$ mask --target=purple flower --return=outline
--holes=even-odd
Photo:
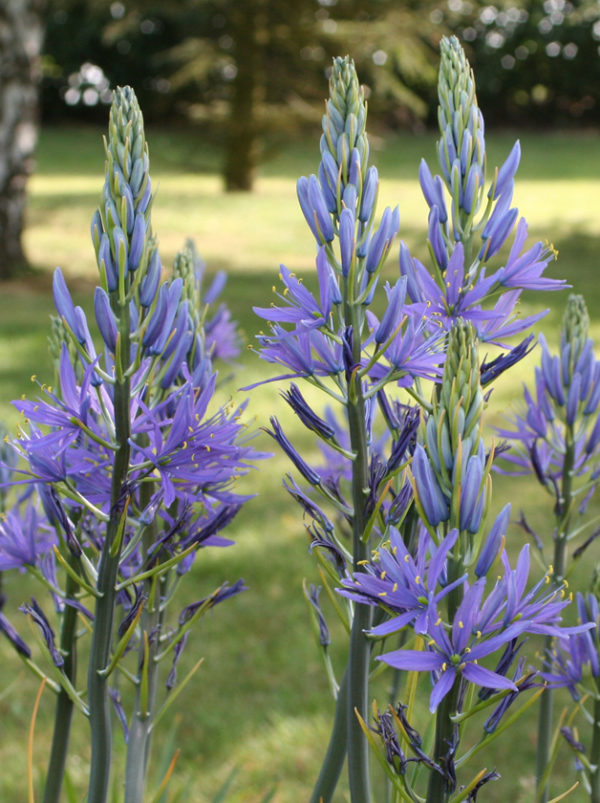
[[[490,638],[475,635],[480,603],[483,590],[483,581],[480,580],[468,589],[456,613],[451,630],[448,634],[441,622],[432,624],[428,629],[429,643],[425,651],[400,649],[377,657],[394,668],[410,671],[430,671],[434,682],[429,705],[430,711],[434,712],[453,686],[458,677],[485,688],[519,690],[513,681],[498,673],[479,665],[478,660],[494,652],[521,632],[520,625],[511,625],[501,633]]]
[[[521,218],[518,223],[514,241],[505,266],[501,268],[491,276],[504,287],[537,290],[558,290],[563,289],[567,286],[565,280],[555,280],[541,276],[551,259],[551,253],[539,242],[524,253],[521,253],[527,239],[528,229],[525,219]]]
[[[591,638],[588,632],[559,637],[549,652],[548,657],[549,668],[540,674],[550,687],[555,687],[567,688],[574,700],[581,700],[584,669],[593,655],[595,660],[596,678],[598,674],[598,654],[590,649],[591,645]]]
[[[504,576],[498,581],[482,607],[480,618],[478,624],[479,629],[486,633],[520,624],[523,632],[554,636],[584,632],[590,628],[589,624],[584,624],[573,627],[561,627],[561,612],[571,603],[561,587],[550,587],[550,575],[548,574],[527,591],[530,565],[530,556],[529,543],[521,549],[515,568],[511,568],[508,557],[505,551],[501,555],[504,568]]]
[[[229,490],[233,475],[245,473],[248,461],[259,454],[247,446],[242,446],[235,443],[243,426],[237,421],[242,410],[235,410],[229,415],[222,410],[210,417],[205,417],[207,407],[214,392],[215,376],[199,394],[188,382],[178,389],[176,399],[172,397],[152,410],[139,401],[141,412],[134,422],[131,434],[145,433],[149,442],[148,446],[142,446],[132,439],[132,478],[138,481],[156,471],[160,480],[160,486],[165,505],[171,505],[178,495],[194,489],[199,500],[205,495],[226,501],[237,499]],[[169,407],[175,405],[176,415],[168,415]]]
[[[344,369],[342,345],[325,334],[315,330],[311,330],[297,334],[291,334],[278,325],[273,325],[271,335],[259,335],[260,355],[266,361],[283,365],[290,372],[267,380],[262,380],[243,389],[248,390],[266,382],[296,377],[329,376],[341,373]]]
[[[39,446],[42,441],[50,456],[51,450],[62,451],[80,436],[83,427],[94,428],[101,437],[103,433],[96,427],[95,414],[99,408],[98,399],[91,386],[94,373],[94,365],[87,366],[81,384],[78,384],[76,373],[71,361],[67,346],[63,344],[59,366],[60,395],[53,393],[45,386],[41,386],[48,401],[39,398],[35,401],[21,400],[13,402],[13,406],[23,414],[28,420],[51,427],[53,431],[45,435],[37,434],[36,440]],[[25,440],[19,442],[26,451],[33,442]]]
[[[288,332],[294,334],[325,325],[329,318],[334,300],[332,296],[333,285],[338,286],[335,276],[327,260],[325,249],[321,248],[318,253],[317,260],[317,273],[319,281],[320,295],[319,302],[285,266],[280,266],[280,275],[285,287],[284,294],[277,295],[286,303],[286,307],[273,306],[269,308],[253,307],[254,311],[261,317],[270,322],[292,324],[295,328]]]
[[[0,571],[38,565],[41,556],[48,552],[57,541],[56,533],[48,524],[44,517],[39,514],[33,504],[28,502],[22,515],[16,507],[8,511],[0,521]]]
[[[366,566],[364,571],[354,573],[351,579],[343,580],[344,590],[338,589],[338,593],[353,600],[371,605],[382,605],[394,614],[391,619],[371,629],[370,634],[374,636],[384,636],[397,631],[409,624],[420,634],[428,633],[438,618],[437,604],[449,593],[465,581],[466,574],[450,584],[442,584],[441,580],[445,577],[447,556],[457,541],[458,531],[452,529],[437,549],[426,531],[421,529],[416,559],[409,553],[399,532],[395,527],[389,527],[389,544],[378,550],[376,560]]]
[[[230,311],[223,303],[214,315],[205,324],[205,333],[206,349],[214,359],[221,359],[225,361],[233,360],[240,355],[240,340],[238,334],[236,323],[232,320]]]

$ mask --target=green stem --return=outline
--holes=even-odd
[[[148,598],[141,616],[141,631],[143,635],[139,649],[141,672],[145,674],[145,682],[137,684],[136,691],[135,706],[130,725],[127,749],[124,803],[143,803],[145,784],[150,748],[154,715],[158,670],[158,663],[156,659],[159,647],[159,638],[161,631],[162,615],[160,610],[161,592],[164,587],[165,578],[147,578],[144,585]],[[147,554],[156,537],[156,529],[154,524],[148,527],[143,535],[144,554]],[[152,485],[146,485],[143,489],[142,508],[148,503],[152,495]]]
[[[110,516],[98,571],[97,589],[99,596],[96,603],[88,672],[88,701],[90,712],[91,746],[91,762],[87,803],[106,803],[109,788],[112,742],[111,715],[107,678],[100,673],[110,662],[117,580],[120,557],[120,548],[111,554],[124,510],[124,490],[128,473],[130,454],[130,382],[127,376],[115,380],[113,400],[115,423],[115,438],[118,445],[113,464]],[[129,307],[125,302],[120,311],[120,346],[122,359],[129,355]]]
[[[330,803],[340,776],[346,756],[347,730],[347,705],[348,669],[345,670],[338,693],[333,726],[327,751],[317,781],[310,799],[310,803]]]
[[[452,688],[439,705],[436,716],[436,729],[433,758],[443,770],[445,767],[447,754],[453,741],[454,731],[458,726],[450,719],[456,712],[461,680],[458,675]],[[430,772],[427,796],[427,803],[447,803],[454,790],[449,784],[449,779],[432,769]]]
[[[553,567],[555,583],[561,583],[564,579],[566,567],[566,549],[569,532],[570,516],[570,511],[573,495],[573,471],[575,456],[574,440],[572,427],[567,427],[565,441],[565,452],[562,473],[560,518],[556,532]],[[553,731],[553,690],[547,687],[541,696],[538,720],[538,739],[536,755],[536,779],[537,799],[538,803],[548,803],[549,797],[549,783],[545,784],[543,788],[539,788],[549,763]],[[543,665],[545,671],[551,671],[549,654],[552,649],[553,637],[547,636],[544,641],[544,651],[545,655]]]
[[[368,744],[356,714],[368,722],[368,690],[370,655],[370,645],[364,633],[371,627],[372,607],[356,603],[351,630],[348,669],[348,693],[347,716],[348,738],[348,768],[351,803],[368,803],[371,799],[369,777],[369,763]],[[351,449],[356,456],[352,465],[353,531],[353,568],[355,572],[362,571],[363,561],[367,559],[369,548],[362,540],[367,520],[365,508],[365,500],[369,482],[368,469],[368,450],[364,401],[361,382],[355,375],[350,381],[347,409]],[[352,325],[353,337],[353,357],[355,365],[360,363],[361,347],[360,311],[356,306],[348,305],[348,315]]]
[[[64,776],[69,744],[73,709],[73,701],[62,686],[57,696],[51,751],[44,790],[43,803],[59,803],[62,784]],[[63,672],[74,687],[76,682],[77,657],[76,652],[76,633],[77,611],[73,606],[66,604],[63,612],[60,637],[60,651],[64,658]],[[78,589],[77,583],[71,576],[67,574],[66,587],[66,599],[73,599]],[[68,562],[75,569],[76,559],[71,555]]]
[[[451,689],[438,707],[436,717],[436,727],[433,757],[435,762],[443,769],[445,768],[447,755],[459,725],[452,721],[452,717],[457,713],[461,681],[461,677],[457,676]],[[427,803],[446,803],[454,790],[448,783],[448,777],[442,775],[434,770],[430,770],[427,798]],[[458,587],[447,596],[447,603],[448,621],[453,622],[463,595],[462,588]],[[448,562],[448,579],[450,583],[462,574],[462,560],[450,558]]]
[[[590,762],[593,768],[590,774],[590,785],[591,789],[590,796],[590,803],[600,803],[600,680],[598,684],[597,695],[594,702],[593,715],[593,727],[592,743],[590,755]]]

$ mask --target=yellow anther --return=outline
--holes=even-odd
[[[383,597],[387,596],[387,592],[383,591],[385,592],[379,592],[378,595],[379,597]]]
[[[460,629],[464,629],[464,625],[462,621],[459,620],[458,625]]]
[[[382,571],[380,575],[380,579],[384,580],[386,576],[387,572],[385,570],[383,571]]]
[[[399,583],[395,582],[392,588],[392,591],[395,592],[396,592],[398,588],[398,584]]]

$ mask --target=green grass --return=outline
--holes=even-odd
[[[209,801],[234,767],[238,769],[229,799],[233,803],[257,803],[269,788],[276,786],[275,803],[296,803],[307,799],[328,738],[332,705],[301,592],[302,578],[316,579],[301,518],[279,481],[289,464],[278,453],[245,480],[245,488],[257,494],[229,528],[238,545],[231,549],[202,552],[181,604],[199,598],[227,579],[244,577],[251,590],[217,609],[203,621],[186,653],[186,668],[202,655],[206,657],[196,678],[179,699],[176,741],[182,749],[174,777],[190,801]],[[186,237],[193,236],[211,272],[224,267],[230,272],[226,298],[250,342],[260,326],[250,307],[269,302],[280,262],[304,275],[308,286],[313,285],[314,244],[295,200],[295,178],[316,170],[318,128],[312,136],[288,145],[262,166],[254,194],[223,194],[218,173],[219,152],[190,131],[149,131],[152,173],[158,191],[153,218],[167,267]],[[32,180],[25,248],[36,271],[25,280],[6,284],[0,294],[0,416],[17,421],[8,401],[31,391],[30,374],[51,382],[45,342],[51,309],[50,274],[60,264],[78,301],[89,310],[95,270],[88,225],[101,193],[103,168],[102,131],[84,128],[45,130],[41,138],[37,171]],[[600,173],[600,148],[594,135],[568,133],[522,136],[523,159],[516,191],[516,203],[530,222],[532,237],[551,240],[561,254],[549,273],[563,277],[588,299],[594,336],[599,337],[600,284],[595,279],[600,222],[597,177]],[[382,182],[380,204],[400,204],[402,236],[417,255],[425,258],[426,211],[416,178],[420,157],[433,161],[435,137],[405,135],[375,138],[371,146]],[[0,800],[26,801],[26,734],[37,685],[2,641],[0,659],[5,670],[0,685]],[[497,767],[504,777],[481,792],[484,800],[531,803],[535,718],[527,718],[472,767]],[[515,513],[522,506],[539,532],[550,539],[551,505],[533,483],[496,478],[494,508],[511,499]],[[275,411],[284,421],[296,442],[313,447],[285,409],[274,384],[251,393],[250,410],[258,427]],[[498,383],[489,408],[488,423],[495,424],[517,394],[520,381],[532,375],[533,357]],[[556,342],[565,293],[540,297],[529,293],[522,303],[523,315],[552,306],[543,326],[551,342]],[[236,380],[221,389],[222,399],[260,375],[273,374],[248,350],[241,358]],[[52,714],[51,695],[44,695],[37,729],[35,762],[39,778],[43,772]],[[24,576],[13,575],[6,578],[7,611],[29,637],[29,630],[13,609],[35,589]],[[490,167],[504,159],[515,137],[504,132],[488,136]],[[88,755],[75,749],[68,768],[77,789],[85,789]],[[563,750],[554,785],[556,794],[569,786],[574,775],[570,758]],[[342,663],[345,636],[334,626],[333,654],[338,666]],[[75,745],[87,744],[86,724],[77,723]],[[523,538],[516,528],[510,532],[515,550]],[[385,269],[392,277],[398,268],[392,259]],[[336,801],[347,800],[342,786]],[[583,802],[581,792],[569,799]],[[270,449],[263,435],[259,444]]]

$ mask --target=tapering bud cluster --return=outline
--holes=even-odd
[[[535,369],[535,391],[524,385],[522,406],[509,419],[509,427],[497,430],[501,436],[510,439],[513,448],[504,457],[505,463],[502,470],[507,473],[526,474],[533,472],[537,478],[556,498],[556,510],[560,515],[564,505],[561,490],[561,479],[566,470],[570,476],[570,485],[574,488],[578,480],[587,485],[587,492],[578,505],[579,515],[584,513],[594,492],[599,474],[596,462],[600,453],[600,361],[595,358],[593,341],[588,336],[589,320],[584,300],[581,296],[572,295],[568,301],[563,321],[559,354],[552,354],[543,335],[539,337],[541,348],[541,362]]]
[[[526,250],[527,224],[512,205],[514,179],[520,160],[520,147],[517,141],[504,163],[496,171],[487,192],[485,186],[486,157],[483,118],[477,102],[473,72],[456,37],[442,39],[438,92],[439,98],[438,118],[441,136],[438,145],[440,175],[434,175],[425,160],[420,161],[419,176],[422,190],[430,211],[428,222],[428,246],[433,267],[433,277],[419,260],[411,257],[404,243],[400,254],[400,271],[408,280],[408,293],[412,301],[426,304],[431,327],[441,325],[448,331],[459,317],[470,320],[476,328],[479,339],[506,346],[506,338],[525,330],[545,313],[517,319],[515,310],[522,289],[559,290],[565,283],[542,276],[550,259],[550,251],[540,241]],[[512,236],[513,242],[506,262],[492,273],[486,266]],[[493,297],[495,305],[487,307]]]
[[[440,46],[441,56],[438,87],[438,119],[441,135],[438,145],[440,165],[444,179],[453,199],[462,213],[464,219],[478,212],[481,203],[485,172],[484,121],[477,102],[473,72],[456,37],[443,38]]]
[[[425,444],[417,446],[412,464],[416,493],[426,521],[433,527],[444,521],[450,521],[451,526],[474,533],[479,530],[484,512],[489,469],[481,434],[481,421],[483,409],[483,396],[480,385],[478,351],[474,328],[468,323],[460,320],[450,332],[442,382],[435,388],[432,403],[432,411],[425,426]]]
[[[120,286],[122,295],[129,286],[132,274],[138,271],[144,271],[152,256],[150,225],[151,193],[148,152],[144,134],[143,119],[135,94],[128,86],[115,91],[110,115],[108,140],[106,144],[106,176],[102,206],[92,220],[92,235],[103,286],[108,292],[116,292]]]
[[[337,217],[341,214],[345,191],[348,184],[354,188],[346,196],[345,206],[353,206],[346,202],[352,200],[349,195],[355,195],[354,201],[361,198],[363,183],[366,177],[369,154],[369,145],[366,133],[366,108],[362,89],[359,83],[353,61],[348,57],[334,59],[329,85],[329,98],[326,104],[326,112],[322,120],[323,132],[320,145],[322,159],[319,169],[319,177],[329,210]],[[375,173],[374,188],[370,188],[374,180],[369,181],[369,195],[376,189],[377,182]],[[360,217],[365,220],[364,213],[368,204],[365,204]]]
[[[563,374],[572,379],[579,363],[580,358],[589,338],[589,316],[584,297],[576,294],[570,294],[567,303],[564,315],[561,336],[561,349],[563,360],[567,362],[563,367]]]
[[[385,209],[378,229],[372,226],[378,189],[378,175],[375,166],[368,167],[369,146],[365,128],[366,122],[366,108],[353,61],[347,57],[334,59],[330,83],[330,93],[322,123],[323,131],[320,144],[321,158],[317,176],[301,177],[297,185],[298,198],[305,217],[319,245],[331,244],[337,237],[339,241],[339,256],[335,257],[332,246],[329,256],[338,271],[345,277],[352,275],[357,294],[366,291],[370,279],[381,267],[399,226],[398,210]]]
[[[544,337],[540,336],[542,351],[541,366],[535,370],[539,396],[544,395],[547,400],[545,416],[550,423],[555,415],[565,420],[568,426],[573,427],[578,419],[597,415],[600,404],[600,363],[595,359],[592,340],[588,337],[589,319],[585,302],[582,296],[570,295],[563,320],[559,355],[551,355]],[[599,431],[595,440],[600,437]]]

